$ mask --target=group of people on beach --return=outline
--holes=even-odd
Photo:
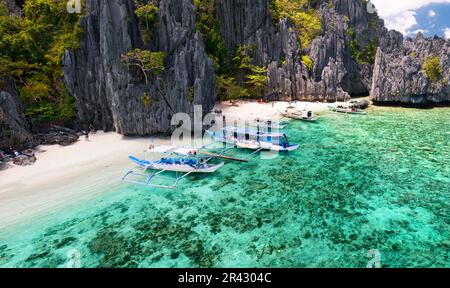
[[[0,150],[0,161],[3,161],[9,158],[13,158],[21,155],[21,153],[16,149],[11,146],[9,149],[4,149],[7,151]]]
[[[7,151],[0,150],[0,162],[7,161],[12,159],[21,155],[25,155],[29,157],[34,157],[35,155],[33,150],[29,149],[27,149],[21,152],[11,146],[9,149],[4,149]]]

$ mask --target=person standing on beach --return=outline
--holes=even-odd
[[[85,133],[85,141],[88,142],[89,142],[89,131],[88,129]]]
[[[94,126],[91,124],[90,123],[89,129],[91,134],[96,134],[96,130]]]

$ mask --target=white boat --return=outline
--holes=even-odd
[[[299,148],[299,144],[290,144],[288,138],[285,133],[277,133],[267,132],[230,126],[227,126],[218,132],[207,130],[206,132],[212,137],[214,141],[231,144],[239,148],[254,150],[257,152],[262,150],[277,151],[285,151],[287,152],[296,150]]]
[[[353,106],[347,106],[339,105],[337,106],[329,106],[329,110],[333,112],[341,113],[346,114],[361,115],[365,115],[369,114],[365,111],[360,109]]]
[[[308,122],[313,122],[317,121],[317,117],[315,116],[314,115],[312,111],[307,110],[287,109],[283,112],[280,112],[280,114],[284,117],[297,120]]]
[[[140,167],[144,172],[137,172],[133,170],[129,171],[123,176],[122,181],[154,187],[173,189],[177,188],[179,181],[184,178],[193,173],[213,173],[223,167],[224,163],[211,164],[209,163],[212,159],[219,158],[234,160],[240,160],[218,154],[214,154],[206,152],[199,153],[199,149],[182,148],[171,146],[158,146],[148,150],[148,151],[155,160],[141,159],[133,156],[129,156],[129,159]],[[160,179],[163,172],[176,172],[177,174],[174,184],[170,185],[154,184],[155,180]],[[148,170],[156,170],[160,172],[149,174],[143,174]],[[182,175],[178,175],[178,173],[183,173]],[[131,180],[132,177],[137,179]]]
[[[161,170],[176,172],[193,173],[213,173],[222,167],[223,167],[224,163],[214,165],[210,165],[206,163],[206,159],[200,158],[200,160],[195,159],[191,158],[162,158],[157,161],[152,161],[142,160],[132,156],[129,156],[129,159],[140,166],[146,169]]]
[[[283,129],[286,127],[286,123],[274,120],[269,120],[257,118],[258,119],[251,120],[249,124],[253,127],[267,128],[278,129]]]
[[[216,113],[216,117],[220,116],[223,122],[230,121],[230,122],[239,123],[239,121],[241,126],[248,125],[255,128],[267,129],[267,128],[280,130],[285,128],[288,123],[286,121],[282,121],[260,116],[256,117],[252,116],[249,117],[241,115],[229,114],[220,114]]]

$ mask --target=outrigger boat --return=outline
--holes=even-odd
[[[209,130],[206,131],[213,139],[215,141],[234,145],[235,147],[239,148],[255,150],[253,154],[263,150],[276,151],[283,151],[287,152],[296,150],[299,148],[299,144],[290,144],[287,136],[283,133],[274,133],[267,131],[253,130],[249,128],[243,128],[228,126],[217,132]]]
[[[279,113],[284,117],[297,120],[308,122],[316,122],[318,117],[314,116],[313,112],[309,110],[306,110],[290,109],[289,108],[284,111]]]
[[[286,123],[281,121],[272,120],[257,118],[255,119],[249,123],[252,127],[268,128],[279,129],[283,129],[286,127]]]
[[[223,167],[225,163],[209,164],[210,161],[217,158],[246,162],[246,160],[229,157],[221,154],[215,154],[205,151],[200,151],[204,148],[196,149],[181,148],[172,146],[158,146],[147,151],[154,156],[155,160],[140,159],[129,155],[129,159],[141,168],[142,172],[136,172],[133,170],[127,172],[122,179],[122,181],[137,184],[145,185],[151,187],[173,189],[177,188],[179,182],[184,178],[193,173],[213,173]],[[153,184],[154,180],[162,178],[168,178],[161,175],[165,172],[176,172],[176,179],[174,183],[170,185]],[[148,170],[158,170],[159,172],[148,174],[143,174]],[[129,179],[134,177],[138,180]]]
[[[288,123],[285,121],[280,121],[268,118],[262,117],[253,117],[249,118],[241,119],[239,115],[229,114],[217,113],[216,111],[216,116],[222,116],[224,119],[239,122],[240,120],[245,121],[245,124],[250,126],[253,127],[265,128],[278,129],[284,129]]]
[[[346,114],[363,115],[367,115],[367,112],[353,106],[347,106],[347,107],[340,105],[336,106],[329,106],[329,110],[333,112],[341,113]]]

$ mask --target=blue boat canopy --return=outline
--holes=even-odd
[[[265,137],[278,138],[286,137],[286,134],[282,133],[274,133],[266,131],[260,131],[250,128],[246,128],[230,126],[229,126],[222,128],[222,131],[233,133],[236,133],[241,135],[245,135],[247,134],[253,136]]]

